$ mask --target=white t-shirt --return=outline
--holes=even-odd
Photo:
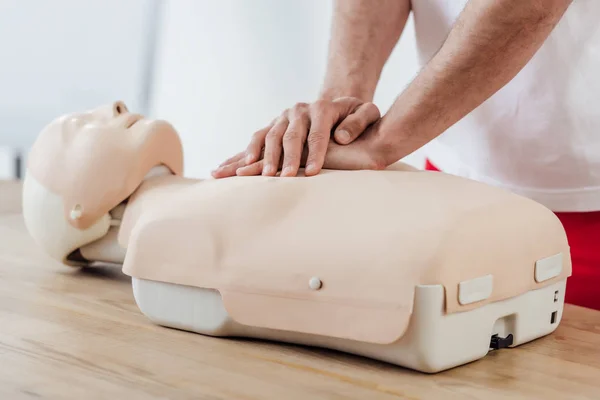
[[[493,96],[431,143],[425,148],[426,156],[443,171],[502,187],[535,200],[555,211],[600,211],[600,0],[575,0],[542,47],[518,75]],[[417,47],[421,63],[426,63],[442,45],[467,0],[419,0],[413,2]]]

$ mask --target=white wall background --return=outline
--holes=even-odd
[[[167,119],[175,124],[182,136],[186,154],[186,175],[204,178],[222,160],[244,148],[253,132],[266,124],[284,109],[299,101],[312,101],[319,89],[324,71],[331,13],[331,0],[85,0],[0,0],[0,179],[14,176],[14,149],[26,152],[43,126],[58,115],[77,110],[83,110],[118,99],[124,100],[132,109]],[[386,110],[403,87],[416,72],[416,57],[412,21],[386,68],[375,100],[382,111]],[[145,107],[148,89],[153,96],[150,108]],[[421,156],[408,157],[420,167]],[[158,40],[154,59],[153,54],[155,34]]]
[[[262,127],[286,108],[300,101],[311,101],[318,93],[325,67],[331,12],[331,0],[255,0],[251,1],[231,0],[166,0],[162,9],[151,114],[171,121],[181,134],[185,150],[186,175],[194,177],[206,177],[221,161],[243,149],[254,131]],[[384,111],[390,106],[396,96],[417,71],[412,19],[385,70],[374,101]],[[408,156],[406,160],[420,167],[423,157],[419,154]]]
[[[153,27],[151,17],[155,0],[106,0],[98,1],[66,0],[0,0],[0,146],[27,149],[45,124],[50,120],[63,113],[86,109],[118,99],[122,99],[138,109],[144,105],[146,71],[149,46]]]

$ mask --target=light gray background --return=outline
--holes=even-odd
[[[86,109],[118,99],[124,100],[132,109],[167,119],[177,127],[184,141],[186,176],[205,177],[222,159],[243,148],[253,132],[295,102],[312,100],[318,91],[324,70],[331,12],[331,0],[222,0],[217,2],[209,0],[0,0],[0,179],[12,163],[6,160],[16,147],[26,152],[41,128],[50,120],[62,113]],[[375,102],[384,112],[417,70],[413,28],[411,21],[384,72]],[[406,159],[421,167],[422,156],[415,154]]]

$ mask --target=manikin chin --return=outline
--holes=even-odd
[[[561,321],[567,277],[572,273],[566,234],[554,213],[532,200],[480,183],[442,173],[419,171],[400,162],[384,171],[325,171],[314,177],[281,178],[261,176],[198,180],[183,177],[183,149],[174,126],[130,112],[122,101],[96,109],[62,116],[49,123],[38,136],[29,156],[23,191],[23,210],[26,227],[38,246],[52,259],[69,266],[84,267],[99,261],[118,264],[132,279],[134,296],[141,311],[155,323],[206,335],[250,337],[337,349],[425,372],[437,372],[483,358],[492,349],[516,346],[552,333]]]

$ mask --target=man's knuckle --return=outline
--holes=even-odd
[[[315,132],[313,132],[308,136],[307,141],[310,145],[315,145],[320,143],[326,140],[325,134],[319,131]]]
[[[371,114],[379,116],[380,114],[379,108],[373,103],[369,102],[370,103],[365,103],[365,105],[367,112],[371,113]]]
[[[350,108],[351,109],[355,109],[360,106],[363,102],[363,101],[357,98],[353,97],[344,97],[339,99],[342,104],[346,107]]]
[[[309,108],[308,106],[306,107],[298,107],[293,109],[290,113],[290,120],[294,121],[305,119],[308,117],[309,112]]]
[[[266,136],[266,141],[272,142],[270,141],[278,140],[279,136],[279,134],[277,130],[272,130],[268,132]]]
[[[287,130],[283,138],[284,142],[292,142],[296,141],[300,139],[300,133],[296,130]]]
[[[276,119],[275,118],[274,125],[280,124],[288,119],[288,117],[292,109],[288,108],[289,109],[285,109]]]
[[[331,104],[331,102],[323,99],[319,100],[318,100],[311,104],[311,108],[314,109],[318,110],[326,108],[330,106]]]
[[[286,154],[285,157],[283,164],[283,166],[289,166],[295,164],[297,160],[299,157],[296,152],[293,152]]]
[[[311,114],[316,115],[322,115],[330,110],[333,104],[332,102],[324,100],[320,100],[311,104],[310,110]]]
[[[314,141],[315,140],[323,140],[328,135],[323,131],[319,130],[315,130],[315,131],[310,132],[309,139]]]
[[[306,111],[309,107],[308,103],[300,102],[295,104],[291,111],[292,111],[293,114],[298,114]]]

